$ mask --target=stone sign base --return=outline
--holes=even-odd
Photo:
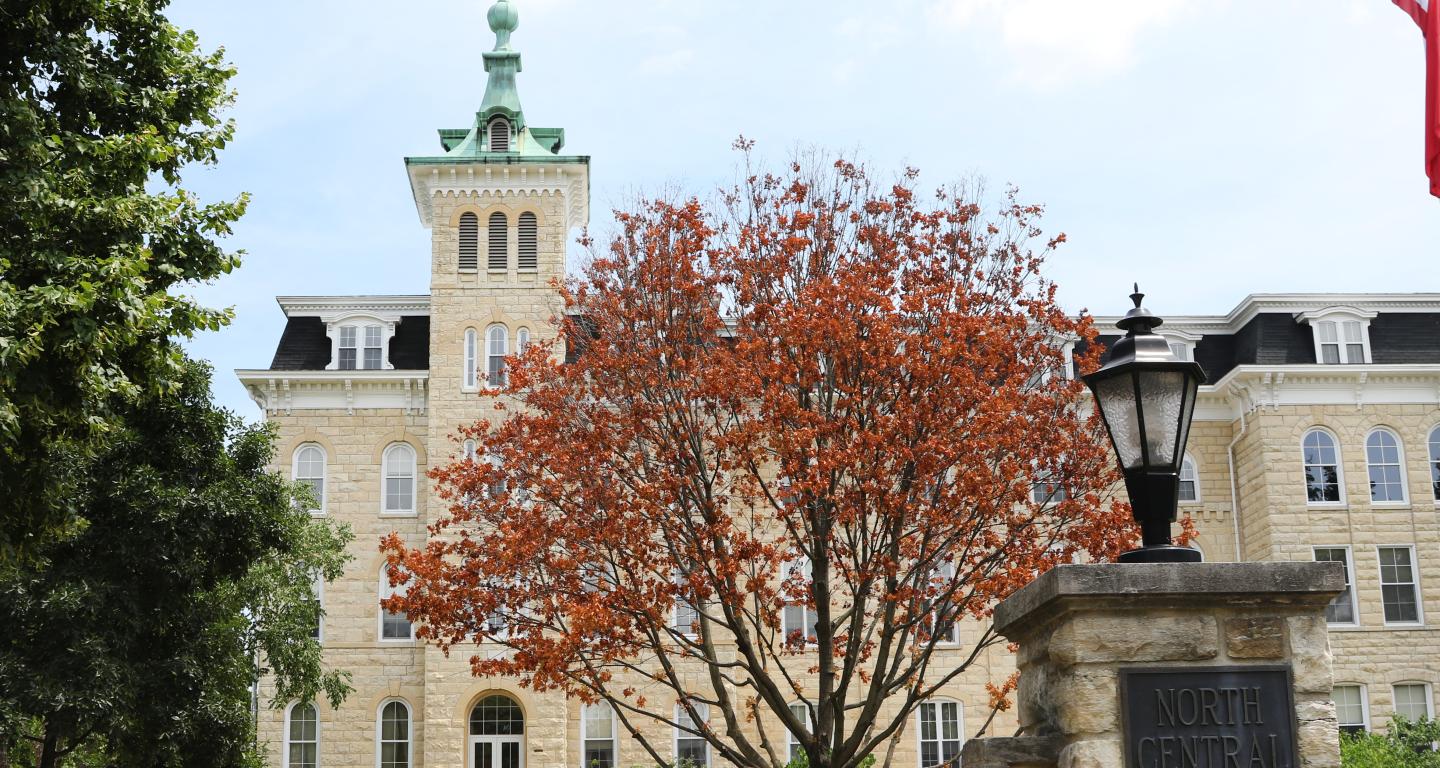
[[[996,631],[1019,645],[1018,737],[974,739],[964,747],[962,765],[974,768],[1339,768],[1338,727],[1331,697],[1332,673],[1324,606],[1345,587],[1342,569],[1335,563],[1267,562],[1261,563],[1129,564],[1068,565],[1056,567],[996,607]]]

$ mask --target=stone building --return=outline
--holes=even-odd
[[[502,375],[504,356],[554,333],[550,321],[561,309],[549,281],[563,275],[566,244],[588,220],[589,157],[565,154],[565,131],[529,124],[515,88],[521,55],[509,43],[518,18],[509,0],[500,0],[489,13],[497,47],[484,55],[488,89],[470,127],[439,131],[440,153],[404,161],[420,220],[433,233],[428,295],[279,297],[288,321],[269,368],[236,372],[281,436],[276,468],[313,485],[319,504],[313,513],[351,525],[356,537],[345,578],[316,588],[325,615],[318,630],[329,664],[353,672],[355,692],[338,710],[308,704],[261,710],[261,734],[273,765],[418,768],[630,766],[649,762],[604,712],[555,695],[535,695],[513,681],[474,679],[462,653],[451,659],[415,639],[405,617],[384,614],[377,602],[388,590],[376,541],[393,530],[415,546],[443,508],[425,474],[465,450],[452,439],[457,428],[493,412],[486,379]],[[1200,362],[1208,374],[1191,439],[1183,510],[1196,520],[1207,560],[1342,559],[1352,588],[1331,610],[1341,723],[1382,726],[1392,712],[1429,713],[1440,668],[1440,634],[1425,623],[1440,607],[1425,601],[1424,583],[1440,583],[1440,524],[1440,295],[1352,296],[1251,296],[1227,316],[1174,318],[1161,328],[1179,352]],[[970,673],[925,708],[897,742],[893,764],[915,767],[951,757],[987,716],[986,682],[1006,679],[1014,661],[999,653],[982,657]],[[677,733],[675,754],[707,755]],[[1015,724],[1003,714],[990,732],[1006,734]]]

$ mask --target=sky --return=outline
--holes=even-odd
[[[1423,169],[1424,62],[1420,30],[1388,0],[728,0],[513,0],[521,15],[513,45],[524,54],[519,91],[529,123],[566,129],[566,153],[591,155],[591,233],[608,232],[613,208],[666,189],[705,195],[736,177],[735,138],[744,134],[770,164],[801,148],[853,152],[881,174],[918,166],[925,186],[980,179],[993,191],[1014,184],[1023,200],[1046,205],[1045,230],[1069,238],[1046,267],[1067,310],[1123,313],[1130,284],[1138,280],[1157,314],[1225,314],[1248,294],[1265,292],[1440,291],[1440,201],[1430,196]],[[468,127],[485,89],[481,52],[494,46],[484,17],[490,0],[286,0],[174,0],[168,16],[235,65],[237,135],[215,167],[190,170],[184,185],[207,201],[251,194],[249,210],[225,245],[246,252],[239,271],[189,291],[211,306],[234,307],[235,323],[191,342],[190,349],[215,366],[219,402],[251,419],[261,416],[230,371],[268,366],[285,321],[275,295],[412,294],[427,292],[431,233],[420,225],[401,158],[437,152],[436,128]]]

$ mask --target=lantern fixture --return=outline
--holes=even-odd
[[[1165,339],[1152,331],[1164,321],[1141,306],[1144,297],[1136,286],[1131,298],[1135,305],[1116,325],[1127,333],[1110,348],[1108,361],[1098,370],[1084,377],[1108,430],[1124,478],[1133,513],[1142,530],[1142,547],[1120,555],[1120,562],[1199,562],[1202,554],[1193,549],[1174,546],[1170,526],[1177,519],[1179,478],[1199,384],[1206,380],[1201,365],[1176,358]]]

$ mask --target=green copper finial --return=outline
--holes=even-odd
[[[495,51],[510,51],[510,36],[518,28],[518,10],[507,0],[500,0],[488,10],[488,24],[497,37]]]

